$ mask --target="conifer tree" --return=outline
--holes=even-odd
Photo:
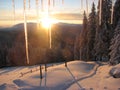
[[[115,30],[114,37],[111,42],[110,51],[111,49],[110,56],[110,64],[112,65],[120,63],[120,19],[119,17],[119,21],[117,26]]]
[[[87,50],[87,31],[88,27],[87,29],[88,25],[88,22],[85,10],[84,12],[83,23],[83,29],[81,30],[80,37],[80,43],[79,41],[80,45],[79,43],[80,47],[80,59],[84,60],[88,59],[86,58],[87,52],[86,53]]]
[[[113,29],[115,29],[117,25],[120,15],[120,0],[116,0],[114,7],[113,20]]]
[[[80,37],[81,36],[77,35],[74,43],[74,58],[75,60],[79,60],[80,58],[80,53],[79,50],[80,52],[79,48],[80,49],[79,45],[80,47],[79,43]]]
[[[90,15],[89,13],[88,26],[88,36],[87,34],[88,41],[87,46],[88,44],[87,49],[88,47],[87,52],[87,59],[93,59],[93,51],[95,39],[96,27],[96,12],[95,5],[93,2],[92,7],[92,9]]]
[[[114,11],[113,16],[114,14],[113,19],[113,29],[115,29],[115,31],[113,39],[112,38],[111,43],[110,50],[111,50],[110,55],[110,64],[112,65],[120,63],[120,48],[119,50],[120,46],[120,0],[116,0],[114,7]]]
[[[101,24],[97,23],[97,27],[95,39],[95,43],[94,47],[95,51],[95,55],[99,60],[103,60],[103,58],[108,60],[109,54],[108,56],[109,51],[109,47],[112,35],[111,33],[112,33],[111,25],[110,21],[111,23],[111,10],[112,4],[111,0],[102,0],[102,4],[101,8],[102,6],[101,10]],[[100,0],[99,1],[98,8],[100,7]],[[98,11],[98,16],[100,12],[99,8]],[[99,16],[97,22],[99,19],[100,21],[99,17],[100,18]]]

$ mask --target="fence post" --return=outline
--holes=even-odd
[[[47,64],[45,62],[45,71],[47,71]]]
[[[65,67],[67,67],[67,63],[65,59]]]
[[[42,79],[42,66],[40,64],[40,79]]]

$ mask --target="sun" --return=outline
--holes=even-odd
[[[44,28],[48,28],[53,24],[58,23],[58,20],[47,16],[47,17],[42,18],[41,21],[42,25]]]

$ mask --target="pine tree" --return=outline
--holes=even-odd
[[[80,36],[79,35],[77,36],[76,37],[74,44],[74,60],[79,60],[80,58],[80,54],[79,49],[80,49],[79,45],[80,47],[79,42]]]
[[[114,8],[113,21],[113,29],[115,29],[117,25],[120,15],[120,0],[116,0]]]
[[[95,5],[93,2],[91,13],[89,14],[88,25],[88,29],[89,27],[88,32],[88,36],[87,34],[88,41],[87,46],[88,44],[87,48],[88,46],[87,53],[87,59],[93,59],[93,51],[95,39],[96,27],[96,12]]]
[[[85,10],[84,12],[83,25],[83,29],[81,30],[80,37],[80,43],[79,41],[80,49],[80,59],[85,60],[87,59],[86,56],[87,51],[86,53],[87,50],[87,31],[88,27],[87,29],[88,25],[88,22]]]
[[[111,40],[111,44],[110,48],[111,52],[110,53],[110,64],[112,65],[120,63],[120,48],[119,50],[120,46],[120,0],[116,0],[114,7],[113,20],[113,29],[115,29],[115,31],[113,39]]]
[[[111,42],[110,51],[111,49],[110,56],[110,64],[112,65],[120,63],[120,18],[117,26],[117,28],[116,26],[114,37]]]
[[[95,51],[95,55],[98,59],[99,57],[99,60],[103,60],[103,58],[107,59],[108,61],[109,54],[108,56],[109,51],[109,47],[112,36],[111,26],[110,21],[111,23],[111,10],[112,4],[111,0],[102,0],[102,4],[101,8],[102,6],[101,10],[101,24],[97,23],[97,27],[95,39],[95,43],[94,47]],[[99,1],[98,8],[100,7],[100,0]],[[99,8],[98,11],[98,16],[100,12]],[[100,17],[98,17],[98,21],[99,19]]]

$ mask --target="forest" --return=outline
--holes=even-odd
[[[36,28],[37,24],[35,23],[29,23],[27,24],[28,30],[28,49],[30,62],[29,65],[33,65],[42,63],[61,62],[74,60],[93,61],[102,61],[107,62],[111,65],[115,65],[119,63],[120,63],[120,0],[116,0],[114,6],[112,0],[99,0],[97,8],[95,8],[95,4],[93,2],[92,6],[91,11],[89,15],[88,16],[84,10],[83,17],[83,23],[82,25],[78,24],[71,24],[59,23],[52,26],[53,30],[52,31],[52,47],[50,50],[48,47],[48,33],[41,27],[41,23],[39,30]],[[27,65],[25,51],[24,28],[23,23],[21,23],[9,28],[1,28],[0,31],[0,67],[6,66]]]

